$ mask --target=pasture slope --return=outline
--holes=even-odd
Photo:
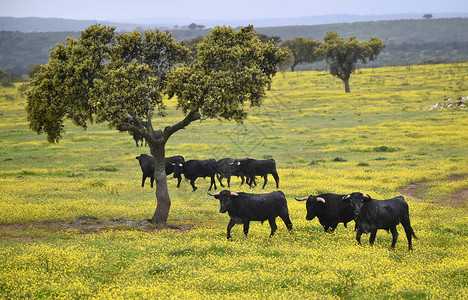
[[[219,203],[206,194],[209,180],[197,180],[198,191],[194,192],[185,180],[177,190],[175,179],[169,180],[172,203],[168,229],[146,230],[148,226],[134,226],[151,217],[155,208],[154,189],[140,186],[141,172],[135,155],[149,152],[147,148],[136,148],[131,136],[111,130],[104,124],[92,125],[85,131],[68,124],[66,134],[60,144],[48,144],[45,138],[30,131],[24,109],[26,100],[12,88],[1,88],[0,93],[0,291],[1,299],[255,299],[468,299],[468,212],[466,203],[452,207],[448,196],[468,188],[468,110],[464,108],[425,109],[448,98],[457,99],[468,96],[468,62],[442,65],[362,69],[351,77],[351,94],[345,94],[342,82],[321,71],[278,74],[263,106],[252,110],[245,124],[209,120],[191,125],[171,138],[167,146],[167,155],[182,155],[187,159],[235,157],[274,158],[277,162],[281,189],[286,195],[294,228],[291,235],[278,219],[278,233],[269,240],[269,224],[252,223],[248,237],[243,237],[242,226],[237,225],[232,229],[233,241],[226,241],[227,215],[219,213]],[[346,229],[340,224],[334,234],[325,234],[317,219],[305,221],[305,203],[295,201],[294,197],[327,192],[344,193],[359,191],[380,199],[396,196],[408,185],[430,182],[418,190],[417,198],[407,197],[412,225],[419,240],[414,240],[414,251],[409,252],[402,227],[398,226],[400,234],[395,250],[390,250],[391,235],[379,230],[374,247],[368,245],[368,235],[363,235],[363,246],[357,246],[352,223]],[[73,225],[77,222],[98,224],[119,217],[135,222],[124,225],[108,222],[98,230]],[[165,119],[154,119],[160,129],[180,119],[182,114],[173,108]],[[263,192],[259,187],[250,190],[234,178],[231,185],[234,191]],[[265,192],[276,190],[271,177]],[[168,107],[176,108],[172,100]]]

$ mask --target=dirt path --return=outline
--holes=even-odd
[[[468,202],[468,188],[463,188],[465,189],[460,190],[453,194],[448,196],[444,202],[438,202],[438,204],[447,205],[458,207],[466,206]],[[401,190],[400,189],[400,193],[404,196],[409,197],[414,201],[423,202],[423,200],[417,197],[418,192],[428,186],[432,182],[424,182],[422,183],[412,184]],[[468,174],[462,174],[460,175],[455,175],[449,178],[446,182],[452,182],[456,181],[463,180],[468,177]]]
[[[19,240],[34,240],[42,237],[31,235],[25,235],[21,233],[23,231],[37,229],[48,232],[65,232],[79,234],[86,234],[95,233],[108,230],[139,230],[147,232],[161,230],[162,228],[154,225],[149,222],[151,220],[134,221],[123,218],[103,221],[91,216],[82,216],[71,222],[63,221],[42,221],[33,223],[0,225],[0,241],[5,240],[10,240],[14,239]],[[168,225],[164,228],[167,229],[181,232],[193,229],[194,225],[186,224],[188,225]]]

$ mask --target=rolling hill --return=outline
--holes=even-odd
[[[357,36],[358,40],[366,40],[373,36],[380,38],[388,45],[384,51],[371,66],[405,65],[426,62],[445,62],[468,59],[468,18],[447,18],[445,19],[422,19],[392,20],[331,24],[292,26],[268,27],[257,27],[256,31],[272,36],[278,36],[283,40],[305,37],[322,40],[327,31],[336,31],[341,37]],[[65,43],[67,37],[78,38],[81,30],[94,23],[90,21],[78,21],[57,19],[63,23],[54,23],[56,28],[71,28],[64,25],[73,23],[73,31],[37,32],[22,32],[10,26],[9,31],[0,31],[0,68],[14,74],[27,74],[28,69],[37,64],[45,64],[48,59],[48,52],[58,43]],[[209,34],[210,29],[197,30],[183,29],[171,29],[174,38],[178,41],[191,39]],[[314,66],[305,66],[306,69],[326,68],[323,64]],[[129,31],[135,28],[139,25],[127,23]],[[9,20],[0,16],[0,25]],[[114,27],[116,23],[100,23]]]

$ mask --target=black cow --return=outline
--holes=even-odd
[[[243,185],[245,180],[243,175],[232,168],[232,165],[235,160],[236,159],[229,158],[225,158],[217,161],[217,168],[218,170],[217,177],[221,187],[225,187],[224,186],[221,179],[226,178],[227,180],[228,187],[230,187],[230,184],[231,176],[236,176],[241,178],[241,185]],[[237,161],[241,161],[243,160],[239,160]]]
[[[215,159],[208,159],[206,160],[190,160],[182,163],[174,164],[174,177],[179,177],[184,173],[185,178],[189,179],[194,192],[197,188],[195,185],[195,180],[200,177],[211,177],[211,182],[209,190],[214,186],[214,189],[217,189],[215,180],[215,176],[217,172],[217,164]]]
[[[142,181],[142,187],[144,187],[144,184],[147,177],[149,177],[151,182],[151,187],[153,187],[154,180],[155,164],[155,160],[152,156],[145,154],[141,154],[135,157],[139,162],[143,174]],[[172,163],[180,163],[185,161],[182,156],[173,156],[171,157],[165,158],[165,167],[166,175],[169,175],[174,172],[174,167]],[[179,175],[177,187],[180,187],[180,183],[182,178]]]
[[[407,237],[409,250],[412,250],[412,237],[416,237],[410,223],[408,204],[402,196],[395,197],[387,200],[374,200],[369,195],[355,192],[343,197],[343,200],[350,203],[353,209],[355,221],[357,226],[357,231],[356,238],[359,244],[362,233],[371,233],[369,241],[372,246],[374,243],[378,229],[384,229],[391,232],[393,237],[391,247],[394,248],[397,240],[398,234],[396,226],[401,223],[404,228]]]
[[[276,187],[279,188],[279,178],[278,174],[276,170],[276,162],[272,159],[262,160],[248,159],[236,160],[232,163],[233,168],[233,172],[242,174],[247,177],[249,186],[252,187],[252,184],[255,184],[255,176],[263,176],[264,180],[264,184],[262,188],[263,189],[268,181],[268,174],[271,174],[274,178],[276,183]]]
[[[303,201],[307,200],[306,205],[307,214],[306,216],[306,220],[311,220],[315,217],[318,217],[320,223],[326,232],[333,232],[339,223],[343,223],[346,228],[348,223],[354,219],[353,209],[349,203],[342,201],[342,198],[346,195],[341,195],[328,193],[326,194],[322,194],[315,196],[311,195],[298,199],[296,198],[297,201]]]
[[[165,165],[166,175],[168,175],[172,174],[175,170],[174,164],[177,164],[185,162],[185,160],[183,156],[177,155],[178,156],[174,156],[165,158]],[[178,179],[177,187],[180,187],[181,179],[182,181],[182,176],[173,176]]]
[[[271,228],[271,232],[270,237],[273,236],[277,228],[275,220],[278,215],[284,222],[289,231],[292,229],[292,223],[290,219],[286,199],[284,193],[280,191],[273,192],[266,194],[237,193],[226,190],[224,190],[215,194],[208,194],[220,200],[220,213],[229,212],[230,220],[227,227],[227,239],[231,239],[231,235],[230,231],[235,224],[244,224],[243,230],[246,237],[248,233],[250,221],[263,221],[268,220]]]
[[[137,148],[140,145],[138,144],[141,140],[141,147],[143,147],[143,143],[145,142],[145,146],[146,146],[146,142],[144,138],[137,134],[133,133],[133,139],[135,140]]]

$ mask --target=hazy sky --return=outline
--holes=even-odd
[[[468,13],[468,0],[388,0],[384,1],[378,0],[233,0],[227,1],[215,0],[66,0],[0,0],[0,16],[27,17],[31,16],[40,17],[53,17],[82,20],[96,20],[115,21],[130,20],[140,18],[187,17],[201,19],[223,20],[261,19],[279,17],[296,17],[338,14],[378,15],[400,13],[449,13],[453,12]]]

